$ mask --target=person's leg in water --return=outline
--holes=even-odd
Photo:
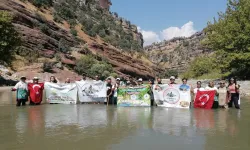
[[[16,100],[17,102],[16,106],[19,107],[21,106],[21,100],[16,99],[18,100]]]
[[[24,106],[26,105],[26,99],[22,99],[21,102],[23,107]]]
[[[228,107],[231,108],[232,108],[233,101],[233,97],[231,93],[231,98],[228,104]]]
[[[236,109],[240,109],[239,102],[239,95],[237,94],[233,94],[232,99],[233,102]]]

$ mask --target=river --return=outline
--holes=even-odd
[[[3,150],[67,150],[81,150],[83,149],[92,150],[176,150],[184,149],[186,150],[249,150],[250,146],[250,130],[248,129],[250,125],[250,102],[246,99],[242,99],[242,110],[231,109],[227,110],[212,110],[192,109],[188,110],[182,109],[172,109],[155,107],[149,108],[132,108],[124,108],[111,106],[97,105],[53,105],[45,104],[38,106],[28,106],[16,108],[13,102],[7,102],[11,94],[4,96],[0,92],[0,149]]]

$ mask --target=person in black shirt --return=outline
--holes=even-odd
[[[107,104],[112,104],[112,98],[113,94],[112,89],[111,78],[108,78],[107,81]]]

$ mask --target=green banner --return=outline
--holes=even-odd
[[[134,87],[132,88],[119,88],[118,91],[118,100],[117,105],[120,106],[126,107],[127,106],[150,106],[151,104],[150,99],[150,95],[149,93],[150,89],[146,87]]]

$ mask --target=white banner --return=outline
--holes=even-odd
[[[80,102],[106,102],[107,89],[106,84],[106,83],[102,81],[77,81],[76,83],[78,90],[78,95]]]
[[[47,102],[52,103],[69,104],[76,104],[77,102],[77,89],[76,84],[56,84],[48,82],[45,82],[45,86],[46,98]]]
[[[154,85],[153,91],[154,95],[155,102],[159,105],[157,106],[167,107],[184,108],[188,108],[190,107],[191,97],[190,91],[191,87],[188,85],[179,85],[175,84],[173,85],[164,84],[160,85]]]

